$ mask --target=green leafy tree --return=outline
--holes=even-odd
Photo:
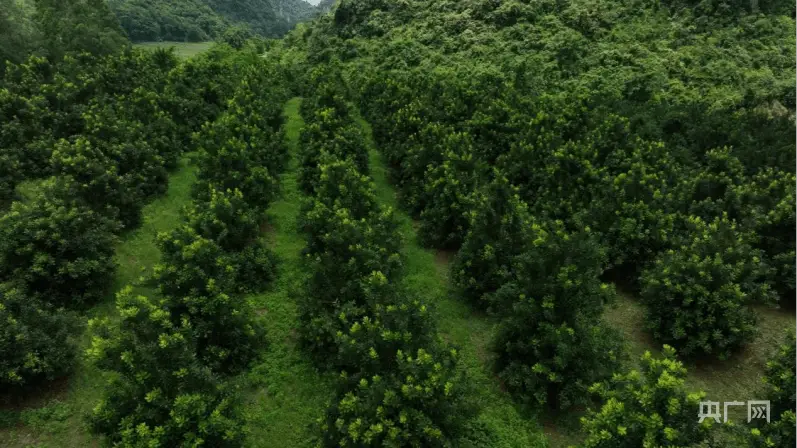
[[[448,446],[459,434],[471,411],[465,398],[464,379],[456,367],[458,356],[456,350],[428,350],[420,349],[415,352],[398,352],[396,356],[396,368],[392,372],[351,381],[343,379],[344,387],[319,422],[322,432],[320,446],[415,446],[438,447]]]
[[[586,448],[628,448],[646,446],[689,447],[709,439],[710,418],[698,424],[698,406],[705,393],[688,393],[683,389],[686,370],[676,358],[674,348],[664,345],[662,359],[656,359],[647,351],[641,359],[641,371],[636,370],[615,374],[610,381],[593,385],[589,391],[598,396],[601,402],[600,407],[592,409],[581,420],[586,439],[580,446]]]
[[[669,250],[659,256],[651,267],[643,272],[641,297],[648,308],[647,324],[656,339],[676,347],[685,356],[707,355],[725,358],[734,350],[750,340],[755,333],[755,315],[745,306],[754,300],[769,300],[771,293],[768,285],[761,282],[766,272],[760,256],[750,245],[749,235],[738,230],[736,224],[725,217],[706,223],[701,218],[690,217],[688,223],[691,233],[679,250]]]
[[[519,198],[518,189],[510,185],[507,178],[497,172],[495,180],[476,196],[474,207],[470,212],[468,233],[462,246],[455,256],[450,268],[452,281],[462,297],[483,308],[489,307],[491,295],[511,279],[512,259],[524,252],[531,242],[531,236],[528,231],[531,226],[531,218],[527,205]]]
[[[14,202],[8,212],[0,218],[0,278],[19,280],[29,294],[36,295],[46,302],[59,306],[75,307],[89,305],[104,297],[111,284],[116,266],[113,259],[115,243],[114,232],[119,229],[116,224],[79,203],[59,197],[59,191],[53,191],[58,185],[47,181],[42,187],[43,193],[28,202]]]
[[[77,317],[62,309],[56,309],[43,303],[12,282],[0,283],[0,319],[4,324],[0,329],[0,390],[5,392],[31,386],[43,380],[52,380],[69,373],[74,363],[76,351],[76,339],[78,327]]]
[[[586,390],[589,386],[610,376],[619,362],[621,351],[618,335],[602,323],[600,318],[603,306],[614,299],[614,288],[599,281],[605,259],[605,252],[587,232],[568,234],[560,221],[545,227],[533,223],[531,248],[514,259],[514,279],[504,284],[494,295],[502,318],[492,345],[497,357],[495,366],[499,377],[512,394],[525,404],[533,408],[546,405],[555,409],[565,409],[584,402]]]
[[[132,295],[129,287],[118,294],[117,301],[121,322],[113,323],[107,319],[90,321],[89,326],[92,333],[92,347],[86,352],[101,370],[114,373],[109,377],[102,400],[94,408],[89,420],[93,432],[103,435],[112,443],[124,446],[163,446],[186,447],[202,445],[224,447],[242,446],[243,434],[239,417],[235,414],[234,397],[224,389],[208,368],[202,365],[196,355],[196,344],[189,319],[175,323],[169,312],[146,297]]]

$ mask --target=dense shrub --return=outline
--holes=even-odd
[[[343,388],[320,422],[322,432],[320,445],[326,447],[349,446],[413,446],[436,447],[448,446],[460,433],[462,427],[469,417],[470,410],[464,396],[464,380],[456,367],[458,355],[455,349],[430,351],[420,349],[416,352],[397,352],[395,370],[386,373],[352,381],[342,378]]]
[[[511,279],[511,263],[514,257],[523,253],[531,242],[529,231],[531,224],[528,208],[518,195],[518,189],[510,185],[507,178],[496,172],[496,179],[476,196],[469,218],[469,229],[463,245],[457,253],[451,265],[451,278],[461,297],[482,308],[488,307],[490,300],[489,296]]]
[[[332,109],[327,109],[316,114],[319,118],[317,122],[309,124],[303,128],[300,138],[301,145],[300,154],[300,166],[298,174],[299,185],[306,194],[312,194],[320,176],[320,161],[324,159],[326,153],[341,159],[350,159],[355,165],[360,173],[365,175],[369,174],[367,148],[362,134],[358,126],[354,123],[344,123],[333,117]]]
[[[547,405],[553,408],[564,409],[584,402],[585,392],[590,385],[611,375],[621,355],[618,336],[601,322],[600,316],[604,304],[613,300],[614,290],[610,285],[601,283],[599,279],[605,260],[605,252],[586,231],[572,235],[565,232],[561,223],[555,223],[545,228],[534,223],[531,248],[514,259],[513,278],[495,293],[496,305],[502,314],[492,348],[497,353],[496,366],[498,375],[508,389],[523,403],[533,407]]]
[[[81,306],[95,302],[104,296],[113,279],[115,264],[113,258],[115,243],[114,232],[119,229],[116,224],[79,203],[58,197],[57,184],[46,182],[42,188],[43,193],[28,202],[14,202],[6,215],[0,217],[0,280],[15,279],[22,283],[28,293],[38,296],[46,302],[59,306]]]
[[[684,390],[685,368],[675,357],[675,350],[665,344],[662,359],[656,359],[647,351],[641,359],[641,372],[636,370],[615,374],[609,382],[596,384],[589,390],[598,396],[602,403],[599,408],[590,410],[581,420],[587,438],[580,446],[587,448],[633,448],[643,446],[663,446],[680,447],[693,446],[707,439],[711,419],[704,420],[703,424],[698,423],[698,406],[705,393],[688,393]]]
[[[735,349],[750,340],[755,332],[755,317],[746,305],[755,300],[767,300],[772,295],[767,285],[759,282],[767,272],[760,256],[750,245],[750,235],[740,231],[735,223],[724,217],[707,223],[699,218],[690,217],[687,224],[690,230],[689,237],[678,250],[669,250],[659,256],[651,267],[643,272],[641,297],[648,308],[647,324],[656,339],[676,347],[685,356],[708,355],[725,358]]]
[[[40,380],[52,380],[68,373],[74,363],[76,348],[77,319],[68,312],[48,306],[29,294],[21,287],[12,283],[0,283],[0,322],[4,322],[0,329],[0,391],[7,391],[33,385]]]
[[[255,241],[259,237],[261,223],[265,218],[263,212],[249,206],[240,190],[236,189],[223,191],[215,189],[213,185],[206,185],[208,192],[202,195],[208,198],[208,202],[197,202],[187,209],[184,219],[187,223],[197,234],[212,241],[227,251],[239,251]]]
[[[188,225],[183,225],[174,230],[171,234],[165,233],[158,234],[158,242],[162,255],[162,261],[154,268],[154,276],[161,292],[170,297],[179,298],[187,296],[205,296],[215,289],[229,293],[239,293],[259,290],[273,279],[275,261],[266,248],[258,244],[239,252],[227,252],[214,241],[203,237]]]
[[[233,397],[223,390],[209,369],[201,364],[196,356],[196,344],[189,319],[176,324],[168,311],[144,296],[133,297],[129,288],[119,294],[117,300],[121,321],[113,324],[109,319],[89,321],[90,328],[94,335],[88,354],[100,369],[115,373],[109,377],[102,401],[95,407],[90,418],[92,432],[106,436],[111,443],[123,446],[163,446],[186,447],[200,445],[226,447],[240,446],[242,442],[241,422],[235,414]]]
[[[253,153],[245,142],[233,137],[220,147],[200,144],[199,170],[197,176],[198,181],[193,192],[195,198],[201,201],[209,201],[208,190],[205,185],[210,184],[221,190],[228,190],[239,189],[250,207],[263,210],[275,199],[278,192],[278,183],[275,177],[276,173],[270,173],[268,169],[257,164],[257,160],[253,158]]]
[[[421,213],[421,226],[419,230],[419,236],[425,245],[438,248],[449,249],[459,248],[467,233],[468,219],[466,214],[472,207],[472,193],[479,188],[480,171],[484,170],[472,155],[472,143],[466,134],[451,134],[446,139],[444,147],[450,149],[444,153],[442,163],[435,167],[430,167],[425,176],[425,206]]]
[[[61,139],[53,152],[51,163],[54,172],[63,178],[56,180],[59,189],[71,197],[80,199],[96,212],[113,219],[117,219],[127,228],[132,228],[140,223],[143,204],[143,195],[133,172],[126,175],[120,173],[119,166],[109,153],[83,138],[78,138],[73,144]]]
[[[744,226],[756,232],[758,236],[755,246],[763,251],[766,263],[771,267],[771,281],[781,303],[790,307],[794,307],[795,287],[795,247],[795,226],[797,222],[795,215],[795,175],[790,173],[771,168],[762,170],[751,178],[751,183],[739,187],[740,192],[735,194],[744,204]]]

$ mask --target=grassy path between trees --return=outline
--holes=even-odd
[[[101,397],[104,381],[100,372],[84,360],[83,353],[90,344],[90,336],[84,332],[79,344],[78,359],[73,374],[66,378],[44,386],[22,404],[9,406],[2,405],[0,409],[0,446],[5,448],[22,447],[35,447],[82,448],[100,445],[88,431],[84,419]],[[190,157],[186,156],[181,160],[179,168],[170,176],[168,190],[165,195],[157,198],[144,207],[142,224],[132,231],[122,234],[116,250],[116,260],[118,266],[111,295],[87,313],[87,318],[113,316],[115,312],[115,292],[129,284],[134,285],[134,293],[144,295],[153,294],[154,290],[136,284],[141,276],[148,274],[161,257],[155,240],[157,233],[170,230],[177,225],[181,208],[190,201],[190,190],[195,178],[195,167],[190,162]]]
[[[287,143],[292,156],[285,174],[281,178],[282,198],[272,204],[269,210],[269,246],[280,259],[277,278],[269,291],[248,298],[266,319],[268,347],[261,360],[248,374],[258,387],[247,395],[247,402],[244,408],[249,435],[247,446],[269,448],[311,446],[312,429],[310,425],[321,416],[332,394],[333,380],[331,376],[318,374],[309,359],[298,346],[296,327],[298,323],[297,294],[302,294],[305,271],[300,253],[306,242],[296,225],[302,197],[297,185],[296,177],[299,136],[303,123],[299,113],[300,98],[295,98],[287,103],[285,110]]]
[[[463,367],[473,383],[474,397],[480,408],[479,422],[491,432],[496,440],[489,440],[489,446],[499,448],[519,447],[526,448],[546,446],[540,425],[519,412],[508,394],[501,390],[491,371],[489,346],[495,321],[488,317],[476,314],[468,306],[451,295],[448,286],[448,255],[425,249],[418,243],[412,219],[399,208],[394,189],[388,181],[386,164],[374,145],[369,124],[359,117],[358,121],[365,132],[367,142],[369,146],[370,174],[375,183],[377,195],[383,205],[391,207],[395,210],[405,242],[403,250],[405,257],[407,274],[404,281],[411,291],[436,307],[440,334],[450,343],[454,344],[459,350]]]

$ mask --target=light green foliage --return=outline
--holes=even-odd
[[[702,424],[697,419],[699,402],[705,397],[705,393],[686,393],[684,383],[686,371],[681,362],[675,358],[675,350],[665,344],[662,359],[656,359],[647,351],[641,359],[641,369],[615,374],[609,381],[593,385],[589,391],[599,397],[601,406],[591,410],[580,420],[588,438],[579,446],[586,448],[626,448],[650,446],[685,447],[700,443],[708,438],[711,419],[704,420]]]
[[[206,444],[210,446],[229,447],[240,446],[242,439],[238,417],[234,413],[232,396],[224,391],[209,369],[201,364],[196,356],[196,342],[192,334],[191,322],[187,319],[176,322],[168,311],[144,296],[133,296],[128,288],[119,294],[117,300],[121,321],[115,324],[107,320],[92,320],[89,325],[93,335],[92,346],[86,353],[101,369],[116,373],[108,379],[104,398],[94,409],[90,418],[92,431],[106,436],[114,443],[124,446],[142,446],[161,445],[184,447]]]
[[[89,305],[97,301],[105,295],[116,267],[113,259],[114,233],[118,228],[115,223],[74,200],[63,199],[57,184],[48,181],[42,188],[43,192],[30,202],[14,202],[8,212],[0,218],[0,278],[4,281],[11,279],[19,281],[27,292],[39,296],[43,301],[59,306],[76,307]]]
[[[599,320],[603,305],[613,300],[614,291],[611,285],[601,283],[599,279],[606,255],[588,232],[568,234],[560,222],[543,225],[533,222],[530,234],[531,246],[513,260],[513,276],[495,292],[495,303],[502,317],[492,346],[497,356],[495,365],[497,373],[506,386],[521,402],[535,408],[547,405],[555,409],[565,409],[584,402],[586,389],[594,382],[606,379],[617,366],[621,353],[617,335]]]
[[[708,223],[697,217],[690,217],[687,224],[689,229],[688,238],[677,250],[669,250],[658,257],[653,265],[642,274],[642,298],[648,307],[647,324],[658,340],[676,347],[684,356],[698,356],[707,355],[726,359],[734,350],[750,340],[755,333],[755,317],[745,305],[756,300],[770,300],[771,292],[767,284],[760,281],[766,274],[766,267],[762,262],[760,254],[751,247],[749,235],[739,230],[734,222],[725,216]]]

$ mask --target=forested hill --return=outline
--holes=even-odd
[[[179,1],[165,0],[109,0],[110,7],[115,13],[132,41],[201,41],[212,40],[220,36],[225,30],[234,25],[244,25],[250,28],[252,32],[267,37],[278,37],[283,35],[299,22],[311,18],[316,12],[316,8],[303,0],[183,0]]]

